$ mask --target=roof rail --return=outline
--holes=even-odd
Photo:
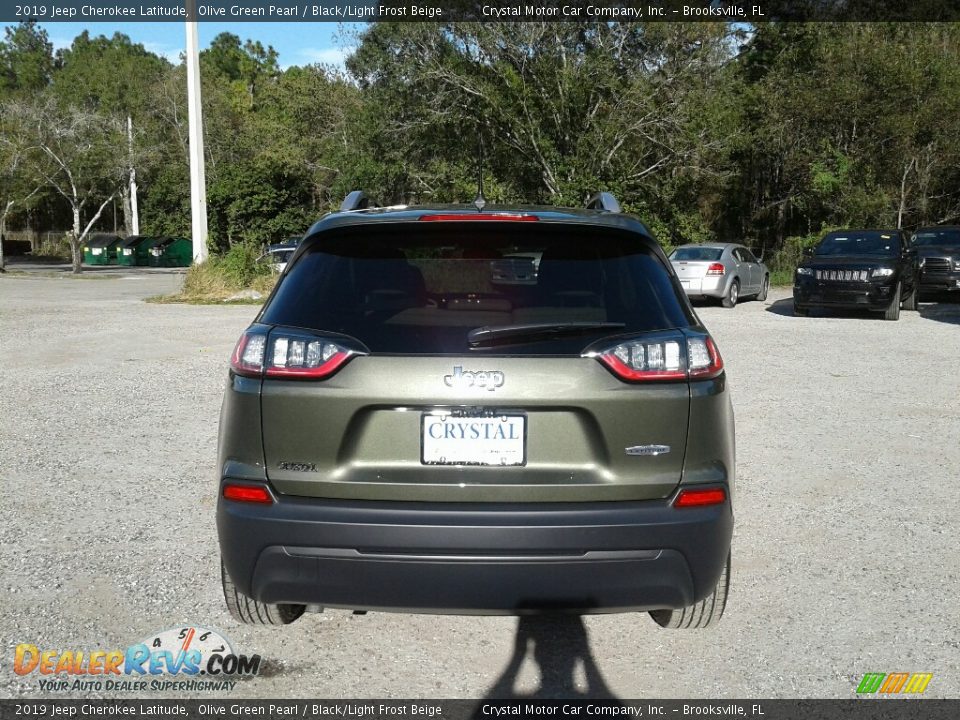
[[[604,211],[614,213],[619,213],[622,211],[619,203],[615,197],[609,192],[598,192],[591,196],[586,205],[587,209]]]
[[[361,190],[354,190],[349,193],[343,201],[340,207],[341,212],[351,211],[365,209],[379,206]]]

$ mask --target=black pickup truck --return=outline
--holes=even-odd
[[[938,226],[918,229],[912,236],[912,244],[918,255],[920,270],[920,291],[925,294],[944,293],[960,293],[960,226]]]
[[[918,254],[910,245],[907,236],[901,229],[889,230],[844,230],[827,233],[817,245],[805,252],[805,258],[796,270],[794,285],[794,311],[796,315],[807,315],[811,308],[856,309],[882,312],[886,320],[898,320],[901,307],[908,310],[916,310],[918,297]]]

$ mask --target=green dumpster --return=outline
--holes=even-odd
[[[116,235],[103,233],[90,235],[84,243],[84,263],[91,265],[108,265],[117,263],[117,251],[118,247],[122,242],[122,238]]]
[[[117,251],[117,264],[126,266],[141,265],[148,265],[149,250],[156,238],[148,236],[138,235],[134,235],[129,237],[122,241]]]
[[[149,249],[149,265],[160,267],[187,267],[191,265],[193,254],[193,246],[190,240],[183,238],[162,237],[157,239]]]

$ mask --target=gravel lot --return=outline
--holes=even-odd
[[[766,303],[746,302],[732,311],[713,306],[697,308],[725,355],[738,422],[738,486],[731,598],[724,619],[714,631],[676,632],[659,629],[646,615],[545,619],[440,617],[327,611],[284,629],[250,629],[233,623],[221,602],[214,518],[215,454],[218,413],[229,353],[256,308],[146,305],[144,296],[173,291],[180,279],[175,274],[130,272],[95,280],[30,276],[0,277],[0,591],[0,696],[40,695],[36,674],[20,678],[12,670],[13,649],[22,641],[60,650],[123,648],[157,631],[187,623],[219,627],[244,654],[260,653],[268,661],[267,674],[239,684],[230,697],[437,697],[614,695],[621,697],[851,697],[863,672],[933,672],[927,696],[960,697],[960,548],[958,476],[960,465],[960,305],[925,304],[896,323],[865,317],[793,318],[788,291],[774,290]]]

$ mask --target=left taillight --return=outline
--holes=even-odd
[[[678,333],[665,336],[645,337],[619,341],[616,345],[588,350],[583,356],[595,358],[607,367],[618,378],[627,382],[668,381],[684,381],[690,379],[708,379],[719,376],[723,369],[723,362],[714,342],[708,335],[687,336]]]
[[[334,374],[353,357],[365,353],[349,347],[341,340],[319,336],[308,336],[275,330],[269,333],[257,330],[248,330],[239,339],[231,359],[231,368],[236,374],[248,377],[269,377],[295,379],[325,379]]]

